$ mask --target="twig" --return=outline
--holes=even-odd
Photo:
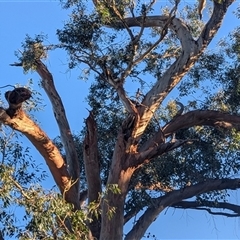
[[[16,88],[15,86],[11,85],[6,85],[2,87],[0,87],[1,88],[11,87]]]

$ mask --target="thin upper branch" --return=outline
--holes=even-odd
[[[217,32],[219,28],[226,13],[228,6],[230,6],[234,0],[227,0],[222,4],[216,4],[214,0],[214,10],[212,16],[208,22],[205,26],[198,40],[196,42],[193,38],[184,22],[179,19],[175,18],[171,21],[169,28],[175,32],[181,43],[182,51],[180,55],[176,60],[156,83],[149,92],[148,92],[143,100],[142,105],[140,112],[141,119],[134,133],[134,134],[137,139],[140,138],[146,127],[149,121],[161,102],[164,100],[167,95],[179,82],[182,78],[191,68],[205,49]],[[144,19],[144,27],[163,27],[167,20],[169,16],[149,16]],[[142,16],[134,18],[126,18],[125,20],[129,27],[142,27]]]
[[[171,207],[185,209],[186,209],[205,210],[214,215],[220,215],[230,217],[235,217],[240,216],[240,206],[235,204],[233,204],[226,202],[221,202],[209,201],[203,200],[205,201],[181,201],[172,205],[171,206]],[[210,209],[212,208],[221,209],[232,211],[233,213],[218,212],[214,212]]]

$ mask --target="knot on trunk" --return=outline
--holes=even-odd
[[[5,97],[8,102],[9,106],[9,107],[6,111],[8,115],[12,118],[14,117],[21,108],[22,107],[22,103],[27,100],[31,97],[31,91],[26,88],[22,87],[18,87],[20,88],[16,88],[12,91],[8,91],[5,93]]]

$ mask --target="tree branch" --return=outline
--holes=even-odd
[[[54,85],[52,74],[48,70],[46,66],[38,59],[36,62],[36,72],[40,75],[42,79],[41,83],[51,102],[52,103],[54,115],[58,125],[61,137],[64,147],[66,155],[66,158],[71,176],[76,183],[75,186],[77,192],[79,192],[79,182],[80,166],[80,162],[78,158],[73,138],[70,128],[62,101]]]
[[[210,179],[204,182],[199,183],[179,190],[174,190],[170,192],[163,196],[153,199],[153,204],[149,207],[147,209],[139,219],[130,232],[126,236],[125,240],[134,240],[141,239],[148,228],[154,220],[158,217],[159,213],[165,209],[165,208],[183,200],[200,194],[205,193],[216,190],[230,189],[235,190],[240,188],[240,178],[235,179]]]
[[[205,200],[200,202],[198,201],[182,201],[171,205],[171,207],[185,209],[186,209],[205,210],[214,215],[221,215],[229,217],[235,217],[240,216],[240,206],[238,205],[233,204],[225,202],[222,202],[206,201]],[[211,209],[209,208],[226,209],[231,211],[234,213],[215,212],[211,211]]]
[[[125,224],[132,218],[137,215],[137,213],[142,209],[133,208],[135,209],[132,209],[127,213],[124,215],[124,224]]]
[[[165,138],[173,134],[181,129],[188,128],[195,126],[203,126],[203,125],[228,129],[235,128],[236,130],[240,130],[240,116],[233,115],[217,111],[209,110],[194,110],[196,111],[191,111],[182,115],[177,114],[171,121],[162,128],[159,129],[154,136],[144,143],[142,147],[139,149],[139,153],[145,152],[144,154],[147,158],[147,153],[152,151],[154,152],[157,145],[161,145],[164,141]],[[182,107],[180,110],[182,114]]]
[[[223,19],[226,13],[228,8],[234,1],[235,0],[225,0],[227,1],[222,1],[218,3],[218,1],[213,1],[214,7],[211,17],[208,22],[205,26],[200,35],[198,41],[197,39],[197,44],[200,48],[204,47],[205,48],[213,38],[218,30],[222,24]]]
[[[240,130],[240,116],[232,115],[230,114],[217,111],[209,110],[194,110],[196,111],[191,111],[185,114],[178,116],[171,121],[162,128],[165,137],[168,136],[181,129],[199,125],[205,125],[209,126],[225,128],[229,129],[234,128],[237,130]]]
[[[133,161],[131,164],[130,162],[130,167],[138,167],[145,162],[146,162],[157,156],[159,156],[166,153],[183,145],[183,144],[192,143],[191,141],[187,140],[177,140],[173,142],[164,143],[160,144],[157,143],[156,142],[154,147],[151,147],[145,151],[143,151],[136,155],[136,161]]]
[[[179,82],[185,74],[189,71],[215,35],[221,24],[228,7],[231,5],[234,0],[227,0],[222,4],[218,4],[214,2],[214,10],[212,16],[206,25],[197,41],[193,39],[187,27],[180,19],[174,18],[169,26],[176,34],[180,41],[182,46],[182,51],[180,55],[176,60],[156,83],[150,91],[146,94],[144,100],[143,98],[142,105],[140,111],[140,116],[141,118],[137,128],[135,129],[134,134],[135,138],[139,139],[144,131],[149,121],[161,102],[164,100],[167,95]],[[166,23],[168,16],[149,16],[144,19],[144,27],[163,27],[164,23]],[[138,27],[142,26],[142,17],[137,17],[135,18],[126,18],[125,20],[129,27]]]
[[[79,198],[77,198],[77,194],[71,180],[71,177],[67,171],[67,167],[58,149],[48,137],[40,128],[40,127],[31,120],[25,113],[25,112],[19,109],[17,114],[11,119],[3,108],[0,108],[0,122],[22,133],[27,137],[40,153],[44,158],[52,174],[54,179],[67,202],[74,204],[75,209],[79,209]]]

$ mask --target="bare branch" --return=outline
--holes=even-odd
[[[194,110],[196,111],[191,111],[185,114],[178,116],[164,126],[162,130],[165,136],[171,135],[172,134],[178,130],[185,128],[188,128],[193,126],[202,125],[206,125],[216,127],[226,128],[228,129],[235,128],[236,130],[240,130],[240,116],[238,116],[211,110]]]
[[[122,85],[123,84],[119,84],[118,88],[117,86],[116,89],[116,90],[120,99],[127,111],[128,112],[133,114],[137,114],[137,110],[136,107],[130,99],[128,98],[126,93]]]
[[[204,182],[199,183],[179,190],[174,190],[161,197],[153,199],[153,205],[147,208],[147,209],[139,219],[130,232],[126,236],[125,240],[130,240],[135,239],[133,240],[141,239],[148,228],[154,220],[158,217],[159,213],[165,209],[165,208],[183,200],[200,194],[205,193],[216,190],[230,189],[235,190],[240,188],[240,179],[238,178],[236,179],[210,179]]]
[[[65,111],[61,98],[58,93],[54,85],[54,83],[52,75],[48,70],[46,66],[39,60],[37,60],[36,63],[36,69],[37,73],[41,76],[42,80],[41,82],[43,87],[47,94],[52,104],[53,108],[54,115],[56,119],[59,129],[61,137],[61,139],[63,143],[66,154],[67,164],[68,162],[70,172],[73,179],[76,182],[74,187],[76,188],[76,192],[79,192],[79,184],[80,166],[80,162],[78,158],[73,138],[68,121],[66,115]]]
[[[168,17],[168,19],[166,19],[161,31],[161,35],[159,39],[145,52],[137,59],[133,62],[133,65],[137,65],[140,62],[147,56],[151,53],[151,51],[157,47],[161,42],[167,34],[168,33],[168,29],[170,26],[172,21],[175,17],[175,15],[179,1],[176,1],[176,3],[174,7],[171,11]],[[145,18],[144,16],[144,22],[142,26],[144,26],[146,16]]]
[[[167,16],[148,16],[143,19],[143,18],[144,17],[140,16],[138,17],[132,18],[126,18],[125,20],[128,26],[131,27],[142,27],[146,28],[153,27],[159,27],[164,28],[169,21],[170,18],[171,20],[171,24],[167,24],[169,28],[175,32],[181,41],[182,47],[186,47],[186,41],[187,39],[193,41],[193,39],[189,31],[187,26],[184,23],[184,22],[179,19],[174,17],[173,20],[171,17]]]
[[[202,31],[202,32],[197,41],[197,46],[198,44],[199,48],[205,48],[213,38],[218,30],[222,24],[223,19],[226,13],[228,8],[234,1],[235,0],[228,0],[224,1],[221,1],[219,4],[218,1],[213,1],[214,7],[212,15],[210,19]]]
[[[214,215],[220,215],[230,217],[235,217],[240,216],[240,206],[226,202],[204,201],[206,200],[200,202],[198,201],[182,201],[171,205],[171,207],[185,209],[205,210],[211,214]],[[209,208],[226,209],[232,211],[233,213],[218,212],[214,212]]]
[[[192,141],[188,140],[177,140],[173,142],[164,143],[160,144],[157,143],[156,142],[154,147],[151,147],[145,151],[141,152],[135,156],[137,160],[131,163],[130,164],[131,168],[132,166],[137,167],[145,162],[147,162],[153,158],[157,156],[159,156],[166,153],[183,145],[184,144],[188,143],[192,143]]]

